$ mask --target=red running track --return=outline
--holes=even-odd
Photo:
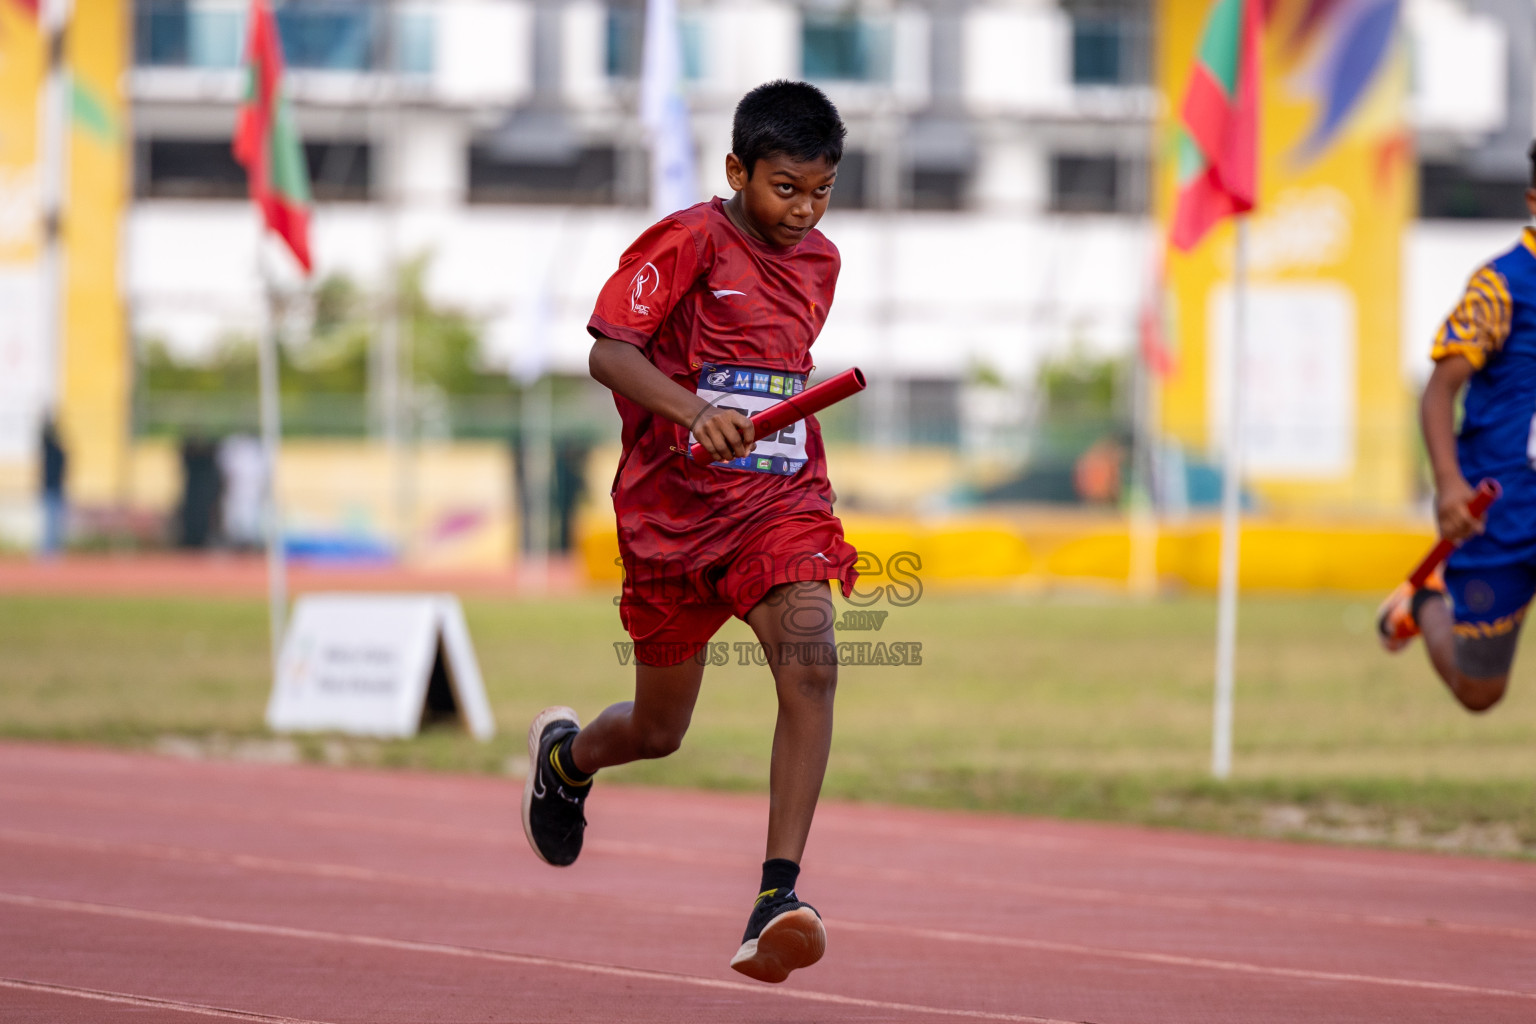
[[[0,1021],[600,1022],[937,1021],[1250,1022],[1536,1022],[1536,864],[1203,837],[1130,828],[842,804],[824,806],[813,834],[800,889],[826,916],[830,949],[822,963],[775,987],[752,983],[727,969],[755,889],[765,815],[764,798],[597,785],[586,852],[573,869],[550,869],[528,852],[518,823],[520,784],[506,779],[209,762],[41,745],[0,744]]]

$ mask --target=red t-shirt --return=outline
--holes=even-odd
[[[815,228],[793,247],[781,250],[746,236],[730,221],[720,198],[672,214],[646,230],[621,257],[617,271],[603,287],[587,328],[591,334],[633,344],[675,382],[718,403],[752,412],[802,389],[813,367],[810,352],[831,307],[840,264],[838,250]],[[814,418],[758,444],[759,451],[728,466],[696,464],[686,457],[690,432],[615,393],[622,422],[622,454],[612,489],[621,547],[627,556],[645,560],[729,553],[741,531],[776,517],[810,509],[830,511],[832,500],[819,428]]]

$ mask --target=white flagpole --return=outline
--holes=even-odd
[[[640,117],[651,143],[651,193],[653,212],[659,218],[692,205],[698,200],[692,136],[688,111],[682,89],[683,69],[680,28],[675,0],[647,0],[644,31],[642,79],[640,93]]]
[[[1240,527],[1240,497],[1244,435],[1240,392],[1244,374],[1247,225],[1245,217],[1237,217],[1233,285],[1233,331],[1225,366],[1224,396],[1226,437],[1223,448],[1223,475],[1219,585],[1212,756],[1212,774],[1219,779],[1227,779],[1231,774],[1234,676],[1236,641]]]
[[[281,424],[277,344],[279,309],[276,288],[261,252],[265,231],[264,225],[258,233],[258,263],[267,304],[267,322],[261,334],[258,348],[259,412],[266,492],[265,538],[269,597],[269,625],[274,679],[278,670],[286,622],[287,598],[286,565],[283,537],[283,520],[279,495],[278,477]]]

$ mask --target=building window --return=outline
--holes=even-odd
[[[1523,179],[1493,179],[1474,177],[1458,164],[1424,162],[1420,166],[1419,213],[1420,218],[1522,220],[1530,217],[1523,197],[1530,183]]]
[[[640,76],[643,48],[644,9],[637,3],[611,3],[607,9],[606,25],[605,66],[608,77],[620,79],[636,79]]]
[[[313,196],[318,201],[360,201],[369,199],[372,176],[372,148],[368,143],[349,141],[304,142],[305,155]]]
[[[184,0],[140,0],[134,6],[135,30],[135,62],[141,66],[170,66],[204,68],[237,68],[242,60],[246,18],[245,5]],[[275,10],[286,63],[290,68],[361,71],[377,66],[382,15],[377,6],[360,0],[291,0]],[[401,12],[401,71],[421,71],[421,21],[430,22],[432,17],[424,12]],[[430,50],[430,27],[426,47]]]
[[[1057,154],[1051,158],[1051,208],[1054,212],[1142,214],[1147,213],[1147,165],[1144,159],[1110,155]]]
[[[246,172],[234,159],[229,140],[139,139],[135,145],[136,157],[135,192],[139,197],[215,199],[239,198],[248,194]]]
[[[1127,86],[1147,84],[1150,80],[1150,20],[1147,5],[1131,0],[1081,0],[1068,5],[1072,26],[1072,81],[1077,86]]]
[[[889,23],[850,15],[808,11],[803,16],[801,31],[802,73],[805,78],[826,81],[886,82],[890,80],[891,67],[892,35]]]
[[[589,147],[578,150],[570,159],[557,162],[539,161],[501,155],[487,145],[472,145],[469,157],[469,201],[480,203],[506,203],[606,205],[614,204],[618,161],[614,147]]]
[[[842,210],[865,209],[870,205],[869,173],[870,163],[868,155],[862,151],[846,149],[838,167],[830,208]]]
[[[685,15],[680,18],[681,44],[681,54],[684,78],[689,81],[699,81],[704,77],[706,69],[705,57],[706,51],[706,37],[703,19],[697,16]]]
[[[242,198],[248,194],[247,172],[233,158],[230,139],[138,139],[135,149],[135,195],[147,198],[212,199]],[[371,148],[367,143],[324,141],[303,144],[313,197],[320,201],[368,199],[371,170]]]
[[[644,28],[644,6],[638,3],[611,3],[607,9],[605,51],[605,65],[608,78],[636,80],[643,74]],[[704,19],[696,14],[684,14],[679,16],[680,50],[684,79],[697,82],[704,77],[706,70],[706,37]]]
[[[374,66],[375,34],[379,22],[377,6],[355,0],[306,0],[282,5],[275,12],[287,64],[295,68],[349,71],[362,71]]]
[[[230,69],[240,66],[244,23],[243,10],[232,7],[200,7],[183,0],[140,0],[134,7],[135,30],[134,35],[135,63],[141,66],[169,66],[211,69]]]
[[[436,20],[432,13],[421,10],[401,10],[396,18],[397,44],[396,70],[406,75],[430,75],[435,70]]]
[[[913,168],[910,181],[910,208],[918,210],[942,210],[955,211],[963,208],[969,176],[966,171],[951,169]]]

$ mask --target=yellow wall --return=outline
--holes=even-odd
[[[69,190],[64,228],[66,291],[60,428],[70,455],[69,480],[71,500],[88,505],[114,505],[125,496],[127,480],[131,355],[119,278],[119,243],[129,190],[129,132],[126,97],[129,5],[123,0],[76,0],[68,38],[68,60],[85,108],[106,118],[73,116],[69,145]]]
[[[849,541],[883,565],[901,551],[916,554],[921,564],[909,566],[925,587],[1030,589],[1065,585],[1128,588],[1131,543],[1128,524],[1121,518],[1040,515],[1030,517],[960,516],[934,522],[854,515],[843,516]],[[1346,592],[1384,594],[1402,580],[1435,538],[1422,524],[1388,521],[1373,525],[1247,521],[1242,530],[1241,586],[1246,590],[1284,592]],[[1165,527],[1157,537],[1157,570],[1162,585],[1214,591],[1217,582],[1220,527],[1216,519],[1203,518]],[[611,520],[589,519],[581,543],[582,564],[590,580],[616,586],[620,578],[617,543]]]
[[[1301,92],[1309,61],[1319,56],[1315,47],[1293,54],[1287,42],[1303,4],[1297,0],[1277,0],[1266,36],[1262,113],[1259,205],[1249,220],[1250,285],[1255,289],[1295,286],[1340,286],[1352,301],[1355,323],[1354,433],[1350,463],[1343,471],[1308,477],[1250,473],[1248,483],[1270,511],[1306,514],[1348,512],[1392,515],[1404,509],[1411,495],[1413,439],[1411,396],[1400,369],[1400,248],[1404,227],[1416,200],[1416,171],[1404,117],[1408,67],[1400,38],[1339,136],[1310,163],[1295,154],[1318,109],[1318,100]],[[1208,412],[1211,365],[1207,324],[1213,290],[1231,281],[1235,231],[1230,222],[1217,228],[1190,254],[1170,253],[1168,267],[1169,325],[1178,368],[1165,382],[1162,406],[1167,434],[1200,455],[1216,453]],[[1157,202],[1161,223],[1167,225],[1178,184],[1172,133],[1210,0],[1159,0],[1158,81],[1166,102],[1161,126]]]

